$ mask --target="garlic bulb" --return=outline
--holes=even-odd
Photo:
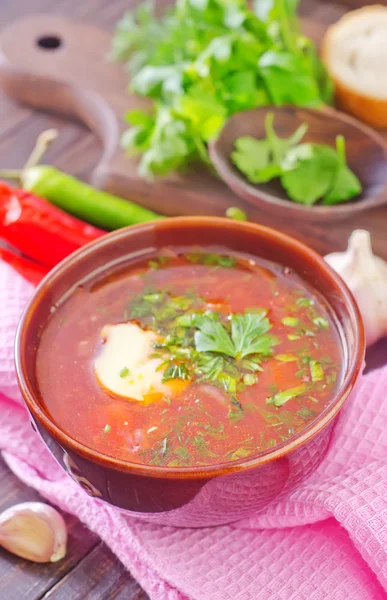
[[[66,555],[67,532],[65,523],[59,512],[49,505],[37,502],[28,502],[11,507],[0,514],[0,545],[11,553],[28,560],[36,562],[56,562]]]
[[[364,230],[355,230],[350,236],[347,250],[345,252],[328,254],[325,259],[336,272],[340,275],[354,295],[362,315],[365,331],[367,347],[371,345],[387,334],[387,263],[372,253],[371,240],[369,232]]]

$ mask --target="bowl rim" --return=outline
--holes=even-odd
[[[210,478],[224,474],[254,468],[285,456],[314,437],[334,419],[345,403],[363,369],[365,349],[365,336],[361,314],[352,294],[342,279],[319,254],[298,240],[274,229],[254,223],[237,221],[220,217],[188,216],[190,217],[172,217],[131,226],[108,233],[84,246],[59,263],[38,285],[23,312],[17,328],[15,340],[15,364],[18,383],[24,401],[33,419],[55,439],[61,446],[90,461],[118,471],[156,478],[173,479],[193,479]],[[24,362],[26,345],[24,341],[33,313],[53,280],[66,271],[67,267],[114,240],[118,240],[132,234],[153,232],[159,228],[181,226],[224,227],[230,231],[235,230],[249,231],[260,236],[269,236],[273,242],[285,245],[304,254],[306,261],[322,274],[329,276],[339,290],[349,315],[354,338],[354,349],[348,356],[348,366],[341,385],[326,408],[310,425],[288,440],[261,453],[234,461],[205,466],[173,467],[146,465],[118,459],[95,450],[66,433],[44,409],[40,404],[38,396],[26,376]]]

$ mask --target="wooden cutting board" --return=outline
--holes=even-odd
[[[345,247],[350,232],[357,227],[371,230],[374,249],[378,254],[387,258],[387,206],[357,215],[346,221],[324,224],[301,223],[282,216],[280,212],[274,217],[249,205],[237,197],[218,179],[200,167],[186,175],[176,174],[149,183],[138,177],[135,161],[125,156],[119,145],[120,135],[125,128],[123,115],[128,110],[147,103],[127,93],[128,78],[124,68],[108,61],[111,35],[103,30],[61,17],[36,15],[14,23],[0,33],[0,83],[10,96],[39,110],[55,111],[79,120],[96,133],[102,142],[104,150],[100,161],[93,173],[93,184],[168,215],[197,214],[223,215],[228,206],[239,206],[245,210],[250,220],[271,226],[293,235],[323,253]],[[318,42],[325,30],[317,21],[308,20],[304,24],[307,34]]]

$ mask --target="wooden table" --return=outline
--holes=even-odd
[[[0,549],[0,598],[10,600],[36,600],[40,599],[55,600],[104,600],[109,599],[144,600],[148,597],[106,546],[74,518],[65,516],[69,531],[68,555],[64,560],[52,565],[35,565],[16,558]],[[48,151],[47,160],[64,170],[86,179],[98,159],[101,150],[98,140],[80,125],[68,122],[57,117],[36,113],[25,107],[14,104],[0,92],[0,165],[5,168],[18,168],[24,164],[38,134],[46,128],[55,127],[60,130],[59,141]],[[127,8],[136,3],[132,0],[3,0],[0,4],[0,27],[27,14],[47,13],[69,16],[110,30]],[[0,458],[0,510],[19,502],[39,499],[38,494],[24,486],[9,470]],[[340,4],[313,0],[304,0],[302,11],[305,16],[313,15],[321,22],[329,23],[337,19],[350,7],[372,3],[359,0],[343,0]],[[368,355],[368,366],[376,367],[377,348]],[[382,254],[387,255],[387,235]],[[167,0],[159,0],[158,4],[165,4]]]

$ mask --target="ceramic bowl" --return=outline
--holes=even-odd
[[[299,242],[274,230],[254,224],[209,217],[186,217],[167,219],[123,229],[107,235],[81,249],[59,264],[42,282],[36,290],[24,313],[17,332],[15,354],[19,385],[33,425],[63,469],[89,494],[133,515],[159,523],[177,526],[211,526],[231,522],[262,510],[283,496],[316,468],[326,452],[336,423],[362,369],[365,349],[363,328],[358,308],[344,283],[318,254]],[[291,439],[258,455],[224,464],[201,467],[171,468],[130,463],[96,452],[65,433],[49,414],[40,395],[35,370],[36,354],[40,333],[52,310],[76,283],[106,266],[157,248],[184,245],[221,246],[231,250],[246,252],[287,266],[308,282],[332,309],[343,331],[343,382],[330,404],[314,422]]]

